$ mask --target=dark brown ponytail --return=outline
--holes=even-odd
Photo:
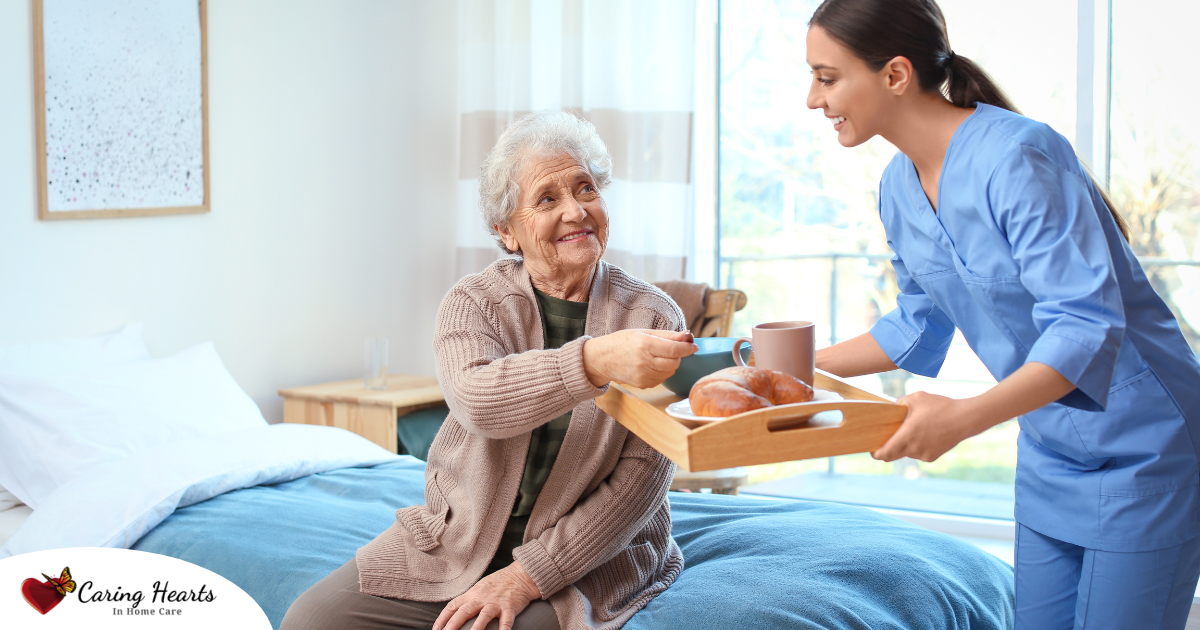
[[[1003,91],[980,66],[968,58],[957,55],[951,51],[945,67],[946,73],[945,94],[950,102],[959,107],[973,108],[978,101],[1014,112],[1020,113]]]
[[[810,18],[809,27],[818,26],[865,62],[876,73],[895,57],[903,56],[912,63],[921,90],[928,93],[939,92],[957,107],[973,108],[977,102],[1020,113],[1003,91],[980,66],[969,59],[954,53],[950,46],[943,13],[935,0],[824,0]],[[1130,240],[1129,227],[1098,182],[1096,185],[1125,239]]]

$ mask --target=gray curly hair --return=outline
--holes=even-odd
[[[513,122],[501,135],[481,166],[480,181],[480,210],[487,229],[502,250],[509,254],[516,253],[506,247],[494,225],[507,226],[519,202],[520,189],[518,182],[523,168],[533,159],[551,157],[566,153],[576,160],[590,175],[597,190],[602,192],[611,182],[612,161],[606,146],[596,132],[594,124],[564,110],[546,110],[525,115]]]

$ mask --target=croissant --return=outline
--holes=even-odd
[[[727,417],[768,406],[811,401],[814,394],[813,389],[802,381],[784,372],[752,367],[730,367],[713,373],[698,380],[691,389],[689,396],[692,412],[698,416],[715,417]]]

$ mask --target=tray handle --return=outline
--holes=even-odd
[[[726,461],[738,461],[741,465],[823,457],[873,451],[882,446],[900,426],[907,412],[906,406],[884,401],[844,400],[767,408],[740,414],[693,431],[692,470],[705,470],[727,467]],[[772,425],[828,411],[841,411],[843,418],[837,426],[805,425],[772,429]]]

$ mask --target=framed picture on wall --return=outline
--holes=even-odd
[[[208,212],[210,208],[206,60],[206,0],[34,0],[35,94],[40,220],[160,215]]]

